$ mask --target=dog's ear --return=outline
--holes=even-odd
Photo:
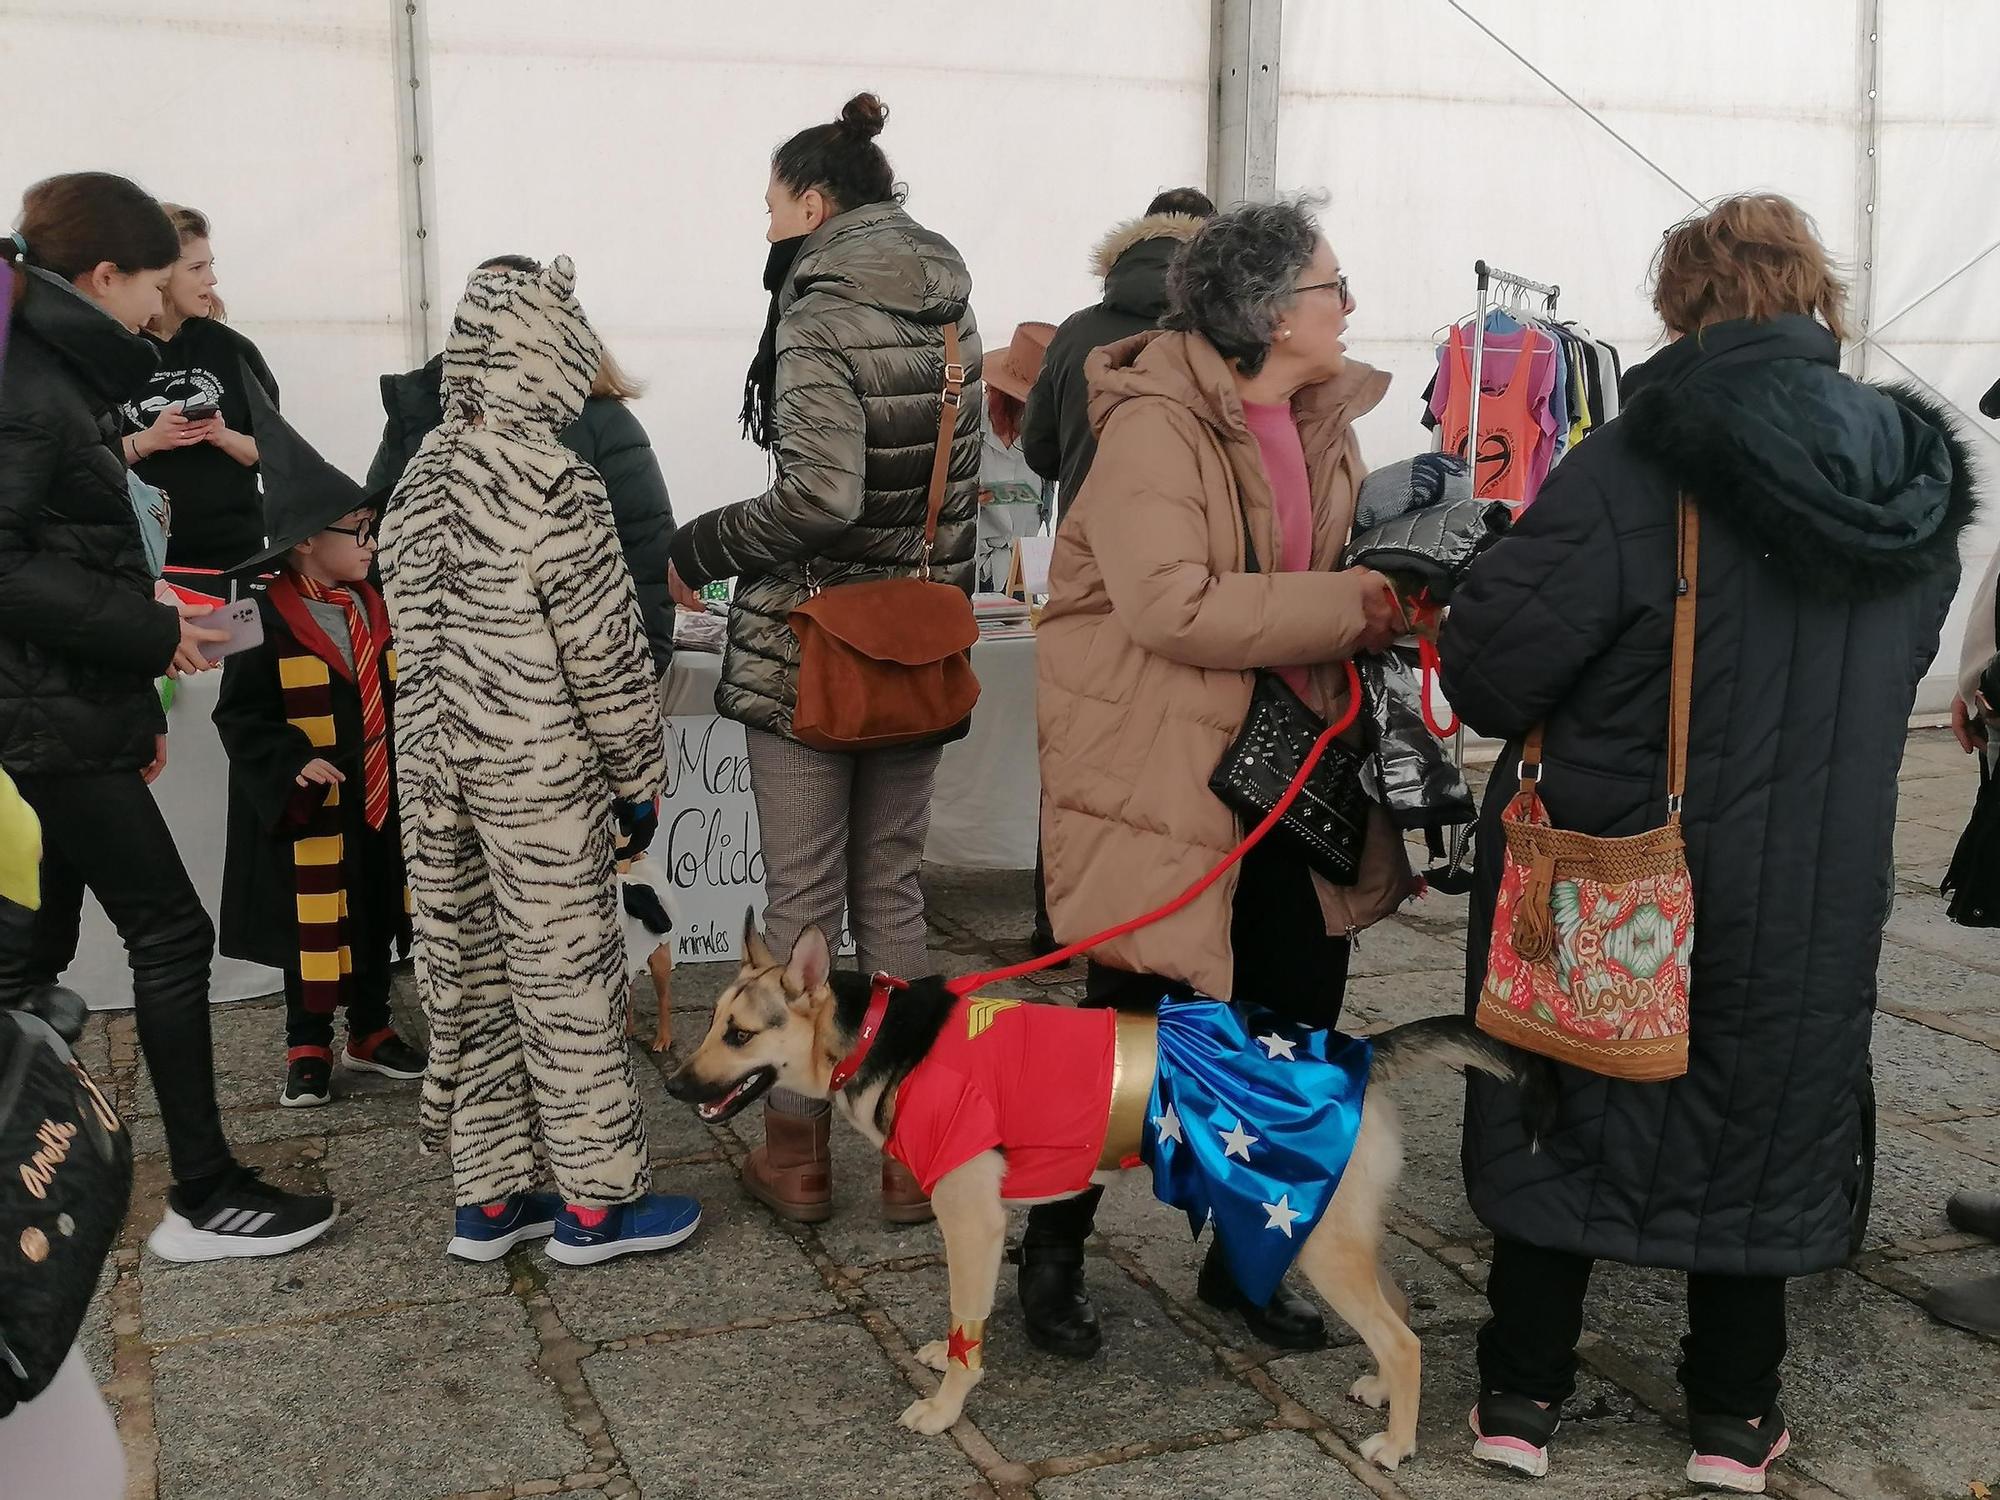
[[[753,972],[775,967],[779,961],[771,952],[758,927],[754,908],[746,907],[742,954],[742,968],[744,972]]]
[[[817,925],[810,925],[803,931],[794,946],[787,968],[785,979],[787,990],[794,995],[811,996],[827,983],[831,965],[831,955],[826,937]]]

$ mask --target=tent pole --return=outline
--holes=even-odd
[[[1283,0],[1210,0],[1213,25],[1211,52],[1212,87],[1209,120],[1209,193],[1224,209],[1241,202],[1269,202],[1276,197],[1276,164],[1280,82],[1279,58]]]
[[[1883,8],[1881,0],[1863,0],[1858,8],[1857,55],[1857,105],[1855,259],[1851,303],[1858,329],[1850,351],[1851,375],[1867,379],[1870,360],[1869,340],[1875,316],[1875,263],[1879,251],[1878,213],[1880,184],[1881,70],[1880,26]]]
[[[441,333],[443,312],[437,305],[440,288],[434,234],[435,195],[432,159],[433,132],[429,104],[431,75],[425,0],[388,0],[398,104],[397,117],[399,212],[402,255],[406,357],[411,367],[427,362],[441,342],[433,337],[434,327]]]

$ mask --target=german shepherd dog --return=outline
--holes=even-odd
[[[832,1097],[840,1114],[880,1149],[888,1139],[900,1083],[931,1049],[957,1000],[938,977],[913,982],[893,999],[859,1068],[837,1095],[828,1088],[834,1068],[855,1049],[872,990],[868,975],[832,969],[827,939],[816,927],[805,930],[786,962],[771,954],[752,918],[746,921],[744,956],[736,979],[718,1000],[707,1036],[666,1086],[710,1124],[730,1119],[776,1084],[810,1097]],[[1380,1266],[1383,1211],[1401,1168],[1398,1116],[1383,1084],[1426,1066],[1473,1068],[1547,1095],[1548,1077],[1534,1060],[1479,1033],[1461,1017],[1438,1016],[1376,1034],[1361,1123],[1352,1154],[1324,1216],[1301,1246],[1296,1262],[1322,1296],[1365,1342],[1377,1365],[1351,1388],[1352,1399],[1389,1413],[1387,1430],[1364,1441],[1361,1455],[1390,1471],[1414,1452],[1419,1410],[1421,1351],[1401,1297]],[[947,1256],[952,1336],[924,1345],[917,1358],[944,1377],[936,1394],[910,1404],[899,1421],[922,1434],[941,1434],[959,1419],[968,1395],[984,1374],[978,1347],[994,1301],[1007,1228],[1003,1154],[993,1149],[942,1176],[931,1195]],[[1148,1055],[1138,1086],[1150,1091],[1154,1058]]]

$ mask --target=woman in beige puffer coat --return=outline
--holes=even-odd
[[[1064,522],[1051,569],[1051,597],[1038,631],[1038,698],[1048,899],[1057,938],[1074,941],[1168,902],[1218,862],[1243,836],[1244,822],[1209,790],[1209,777],[1243,724],[1258,669],[1280,669],[1309,705],[1332,721],[1346,708],[1346,659],[1385,645],[1406,627],[1387,580],[1368,570],[1337,571],[1365,471],[1351,423],[1382,400],[1389,377],[1346,357],[1342,338],[1353,303],[1335,257],[1300,204],[1250,206],[1208,221],[1174,264],[1167,330],[1099,349],[1088,366],[1099,452]],[[1352,935],[1395,910],[1414,885],[1401,840],[1378,809],[1368,831],[1357,885],[1334,888],[1278,840],[1268,839],[1182,912],[1097,948],[1088,990],[1092,1002],[1148,1010],[1173,989],[1244,1000],[1321,1027],[1337,1021]],[[1087,1354],[1097,1346],[1097,1327],[1081,1289],[1081,1248],[1096,1196],[1032,1210],[1024,1246],[1021,1293],[1031,1339],[1060,1353]],[[1269,1307],[1248,1306],[1213,1254],[1200,1279],[1203,1299],[1242,1312],[1260,1338],[1286,1348],[1312,1348],[1325,1341],[1318,1312],[1283,1289]],[[1247,567],[1245,526],[1260,566]]]

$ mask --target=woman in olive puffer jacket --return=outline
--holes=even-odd
[[[939,743],[853,754],[814,751],[790,736],[799,651],[786,617],[815,587],[911,573],[920,562],[944,371],[943,324],[955,323],[970,378],[958,412],[946,489],[932,559],[932,577],[971,590],[981,436],[980,347],[969,303],[970,277],[956,249],[903,211],[888,162],[875,141],[886,111],[872,94],[849,102],[838,121],[804,130],[776,152],[768,191],[772,322],[753,374],[748,426],[772,451],[776,474],[766,493],[685,522],[673,540],[671,585],[678,600],[693,607],[692,587],[733,576],[737,581],[717,710],[745,724],[765,860],[769,943],[781,955],[809,923],[837,935],[845,907],[862,968],[909,976],[929,973],[919,872]],[[809,1223],[832,1212],[825,1108],[779,1091],[766,1118],[766,1140],[745,1165],[746,1186],[781,1215]],[[884,1159],[884,1212],[902,1223],[928,1217],[928,1206],[905,1171]]]

